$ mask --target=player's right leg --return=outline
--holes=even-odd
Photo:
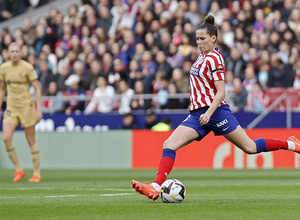
[[[132,179],[131,183],[132,187],[138,192],[146,196],[150,199],[155,200],[159,197],[160,185],[164,182],[171,171],[173,167],[176,155],[176,151],[180,148],[190,143],[194,140],[199,137],[198,132],[191,128],[186,126],[180,125],[175,130],[172,134],[164,143],[163,149],[163,153],[158,167],[157,175],[155,179],[152,184],[146,183],[142,183]]]
[[[12,122],[6,121],[4,121],[3,124],[3,139],[7,153],[9,157],[15,168],[15,176],[13,181],[15,182],[19,182],[25,175],[25,174],[21,167],[18,156],[17,152],[12,142],[12,140],[13,134],[17,126],[17,124]]]

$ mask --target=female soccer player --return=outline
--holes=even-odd
[[[199,141],[205,137],[211,130],[216,135],[222,135],[227,139],[246,153],[251,154],[282,149],[294,151],[300,154],[300,143],[298,139],[292,136],[286,141],[274,139],[262,138],[251,140],[239,124],[231,112],[227,103],[224,99],[225,95],[225,83],[224,79],[225,69],[224,61],[222,56],[216,47],[215,47],[218,35],[214,17],[212,15],[208,15],[196,31],[196,41],[200,51],[200,55],[190,69],[190,113],[186,119],[176,128],[172,134],[164,143],[162,157],[159,164],[157,175],[153,183],[141,183],[135,180],[130,181],[132,186],[137,192],[148,197],[149,199],[156,200],[159,196],[160,185],[164,182],[171,171],[173,166],[177,150],[195,140]]]
[[[17,152],[12,142],[13,134],[19,123],[24,129],[26,138],[30,148],[33,165],[33,176],[29,180],[29,182],[41,182],[40,171],[40,158],[39,149],[35,139],[35,124],[42,119],[41,102],[41,93],[37,75],[32,65],[20,58],[20,46],[14,42],[9,45],[8,50],[10,61],[7,62],[1,65],[0,70],[0,78],[1,82],[0,87],[0,106],[2,106],[7,88],[7,106],[4,113],[3,124],[3,136],[4,144],[10,159],[14,165],[16,170],[15,173],[14,182],[19,182],[25,176],[25,172],[22,169],[19,161]],[[30,83],[35,90],[36,102],[36,106],[37,110],[35,110],[35,104],[32,96],[29,91]]]

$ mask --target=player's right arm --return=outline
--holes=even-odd
[[[2,80],[1,79],[0,86],[0,109],[1,111],[1,107],[3,103],[5,97],[6,89],[6,82]],[[1,116],[0,119],[1,121]]]

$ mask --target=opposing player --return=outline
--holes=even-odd
[[[37,75],[32,65],[20,58],[20,47],[14,42],[9,45],[8,50],[10,61],[7,62],[1,65],[0,70],[0,78],[1,82],[0,87],[0,106],[2,106],[7,89],[7,104],[3,119],[3,140],[9,157],[15,167],[15,175],[13,181],[18,183],[25,176],[25,172],[22,169],[19,161],[17,152],[12,142],[13,134],[20,122],[24,129],[26,138],[30,148],[33,165],[33,176],[29,180],[29,182],[41,182],[40,167],[40,155],[38,146],[35,139],[35,124],[42,119],[41,102],[41,93]],[[36,102],[36,110],[35,107],[35,103],[33,97],[29,91],[30,85],[32,85],[35,90]]]
[[[298,139],[292,136],[287,141],[267,138],[260,138],[252,141],[241,127],[232,113],[225,99],[225,83],[224,79],[225,69],[224,61],[222,56],[215,45],[218,37],[217,29],[212,15],[208,15],[196,31],[196,41],[201,53],[192,66],[190,72],[190,113],[186,119],[177,127],[171,135],[164,143],[162,157],[159,164],[157,175],[153,183],[142,183],[132,179],[131,183],[132,187],[138,192],[146,196],[150,199],[155,200],[159,197],[160,186],[166,179],[173,167],[177,150],[195,140],[198,141],[202,140],[209,132],[213,131],[215,135],[222,135],[227,139],[246,153],[253,154],[282,149],[294,151],[300,154],[300,143]]]

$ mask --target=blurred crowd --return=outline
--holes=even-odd
[[[27,12],[34,8],[36,8],[56,0],[0,0],[0,22],[4,21]]]
[[[219,31],[218,46],[226,62],[226,99],[234,112],[242,110],[259,113],[267,106],[269,101],[265,91],[273,87],[300,88],[300,60],[299,56],[300,40],[300,2],[296,0],[193,0],[99,0],[95,4],[88,0],[82,0],[80,5],[70,5],[67,14],[62,14],[58,7],[52,7],[47,15],[34,23],[27,17],[22,25],[11,33],[6,28],[0,32],[0,64],[8,60],[7,47],[13,40],[20,45],[22,57],[36,68],[44,97],[43,102],[43,111],[47,113],[62,112],[91,114],[95,112],[105,113],[115,111],[125,115],[135,110],[144,110],[154,107],[162,109],[171,109],[188,108],[189,98],[167,98],[174,94],[184,94],[189,92],[189,69],[199,54],[195,39],[195,31],[206,15],[211,14],[215,17]],[[152,100],[144,97],[150,94],[157,94]]]

